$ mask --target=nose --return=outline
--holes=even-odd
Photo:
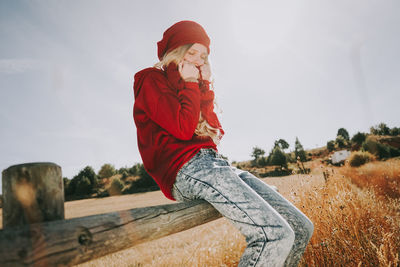
[[[204,63],[204,59],[203,59],[199,56],[195,58],[194,64],[198,67],[202,66]]]

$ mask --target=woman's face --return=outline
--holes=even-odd
[[[183,59],[183,60],[193,64],[197,67],[199,67],[203,65],[207,62],[208,52],[207,48],[203,45],[198,43],[196,43],[192,45],[186,53]]]

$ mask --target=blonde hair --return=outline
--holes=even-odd
[[[187,52],[193,44],[187,44],[179,47],[165,54],[159,62],[154,65],[154,67],[163,70],[165,70],[170,63],[175,63],[177,66],[181,62]],[[220,130],[211,126],[203,117],[201,111],[200,114],[199,121],[195,130],[195,134],[199,136],[207,136],[211,138],[217,146],[220,140],[221,134]],[[208,59],[206,58],[205,62],[208,64]],[[211,83],[213,89],[213,83]],[[214,104],[216,104],[215,102],[214,100]]]

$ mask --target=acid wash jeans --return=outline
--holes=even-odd
[[[313,224],[302,212],[272,188],[248,172],[234,168],[213,149],[202,149],[179,170],[172,191],[174,198],[179,202],[201,199],[205,200],[211,204],[238,229],[246,238],[247,246],[239,262],[240,267],[260,266],[297,266],[313,233]]]

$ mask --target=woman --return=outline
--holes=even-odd
[[[241,171],[233,167],[217,153],[217,145],[224,132],[214,111],[214,94],[210,87],[211,70],[208,61],[210,39],[202,26],[192,21],[182,21],[173,25],[164,32],[162,40],[157,43],[160,62],[153,67],[142,70],[135,75],[134,88],[135,95],[134,118],[137,129],[138,146],[145,168],[158,184],[167,198],[179,201],[186,201],[196,199],[204,199],[213,205],[217,210],[237,227],[246,238],[247,246],[238,266],[297,266],[313,232],[313,226],[309,219],[288,201],[270,187],[248,172]]]

